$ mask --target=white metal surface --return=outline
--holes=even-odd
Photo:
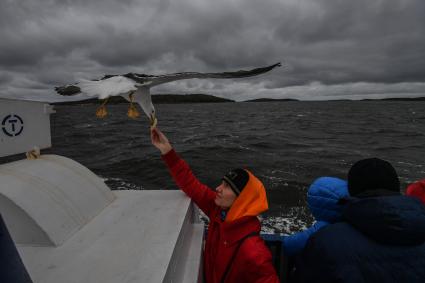
[[[51,147],[50,122],[50,114],[54,113],[53,108],[49,105],[44,103],[27,101],[21,101],[5,99],[0,99],[0,157],[26,152],[33,149],[35,146],[41,149]]]
[[[203,249],[202,251],[203,246],[204,224],[200,223],[198,224],[193,224],[192,228],[189,233],[187,233],[186,241],[187,245],[184,249],[181,249],[179,254],[175,258],[178,264],[175,269],[175,273],[169,276],[170,281],[164,281],[167,282],[182,282],[189,283],[202,282],[203,278],[202,276],[203,268],[202,269]]]
[[[99,177],[80,164],[70,159],[55,155],[43,155],[37,160],[22,160],[6,164],[0,165],[0,212],[3,216],[14,241],[19,244],[34,245],[60,245],[86,224],[114,200],[115,196]]]
[[[103,211],[87,225],[59,247],[39,247],[19,246],[18,249],[29,272],[35,282],[93,283],[98,282],[106,283],[180,282],[196,282],[199,275],[197,268],[191,270],[192,279],[179,278],[167,273],[170,265],[175,265],[172,259],[173,254],[177,253],[183,256],[176,259],[184,270],[186,263],[198,268],[201,261],[201,241],[202,237],[199,226],[190,225],[190,221],[186,222],[192,209],[191,201],[181,191],[115,191],[117,197],[115,201]],[[198,247],[197,252],[190,258],[190,254],[175,250],[179,247],[177,243],[182,230]]]

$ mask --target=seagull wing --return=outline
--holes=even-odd
[[[151,76],[148,78],[152,82],[148,85],[150,87],[174,81],[188,79],[199,78],[197,79],[208,78],[224,79],[239,78],[243,78],[247,77],[256,76],[268,72],[276,67],[281,66],[281,63],[277,63],[266,67],[257,68],[250,70],[241,70],[232,72],[210,73],[186,72],[169,74],[156,76]],[[132,74],[136,77],[137,77],[137,74]]]
[[[116,96],[126,94],[131,91],[137,90],[138,83],[131,79],[123,76],[113,76],[106,79],[98,80],[99,81],[81,80],[80,82],[73,85],[68,85],[60,87],[56,87],[55,89],[58,94],[66,96],[75,95],[81,93],[85,94],[90,97],[95,97],[100,99],[104,99],[110,96]]]

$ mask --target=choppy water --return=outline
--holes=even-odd
[[[364,101],[360,102],[342,101],[325,102],[279,102],[157,105],[159,126],[168,136],[175,148],[191,166],[198,178],[211,187],[217,186],[223,173],[234,167],[246,166],[263,181],[268,192],[270,211],[264,215],[265,231],[291,232],[310,224],[312,220],[305,203],[307,186],[317,177],[326,175],[344,178],[352,163],[360,159],[374,156],[389,160],[398,171],[403,187],[409,182],[425,177],[425,102]],[[106,179],[109,186],[114,189],[176,189],[157,151],[150,143],[148,120],[144,117],[133,121],[126,117],[127,105],[112,105],[108,107],[110,115],[107,119],[99,120],[94,115],[97,105],[56,106],[57,113],[51,116],[53,147],[50,152],[75,159]]]

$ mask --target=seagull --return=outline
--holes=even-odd
[[[106,75],[99,80],[82,80],[75,84],[55,87],[55,90],[59,95],[68,96],[76,95],[81,93],[87,96],[105,100],[96,111],[96,117],[103,118],[107,116],[107,111],[105,106],[110,96],[121,96],[131,103],[127,115],[134,119],[140,116],[140,114],[133,103],[138,103],[149,119],[152,127],[156,126],[157,120],[155,113],[155,109],[151,99],[150,88],[154,87],[161,84],[168,83],[173,81],[189,79],[205,79],[209,78],[218,79],[225,79],[242,78],[256,76],[267,72],[281,65],[281,63],[277,63],[272,65],[248,70],[242,70],[231,72],[212,73],[184,72],[161,75],[152,75],[133,73],[129,73],[121,75]]]

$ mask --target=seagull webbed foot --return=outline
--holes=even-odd
[[[106,107],[107,106],[105,106],[108,100],[108,98],[106,98],[99,108],[96,111],[96,116],[99,118],[105,118],[108,114]]]
[[[135,119],[139,117],[140,116],[140,112],[136,109],[135,105],[131,103],[128,110],[127,115],[130,118]]]
[[[134,96],[133,98],[134,91],[133,91],[129,93],[130,105],[127,114],[128,117],[134,119],[138,118],[140,115],[139,111],[137,109],[133,103]]]

